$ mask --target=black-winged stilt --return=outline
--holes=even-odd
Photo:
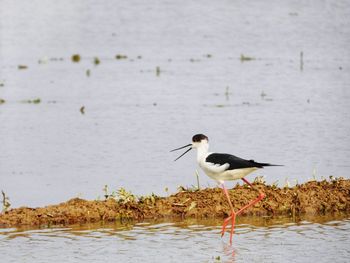
[[[195,134],[192,139],[192,143],[179,148],[176,148],[170,152],[189,147],[191,147],[174,160],[176,161],[192,149],[197,149],[197,162],[204,172],[211,178],[217,181],[221,185],[229,203],[231,211],[231,215],[224,220],[221,235],[222,237],[224,235],[226,227],[231,219],[232,226],[230,234],[230,244],[232,244],[232,238],[234,231],[236,216],[243,212],[247,208],[254,205],[265,197],[265,194],[256,189],[259,193],[259,196],[235,212],[230,199],[229,194],[225,186],[224,182],[228,180],[234,180],[241,179],[251,187],[255,189],[253,185],[243,177],[258,169],[267,166],[281,166],[265,163],[259,163],[252,160],[246,160],[229,154],[221,153],[212,153],[208,152],[209,146],[208,141],[208,137],[202,134]]]

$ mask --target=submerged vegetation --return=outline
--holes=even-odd
[[[76,63],[80,62],[81,58],[82,57],[78,54],[74,54],[74,56],[73,54],[71,58],[72,62]]]
[[[37,98],[33,99],[25,100],[21,101],[22,103],[37,104],[41,103],[41,99],[40,98]]]
[[[99,65],[101,62],[99,58],[97,57],[94,58],[94,63],[95,65]]]
[[[241,53],[240,60],[241,62],[255,60],[255,58],[253,57],[246,56],[242,54]]]
[[[28,66],[26,65],[18,65],[18,68],[19,70],[28,69]]]
[[[125,59],[129,58],[125,55],[119,54],[118,54],[114,57],[118,60]]]
[[[154,194],[138,197],[122,188],[115,192],[110,193],[106,185],[104,191],[104,200],[95,200],[91,201],[75,198],[61,204],[48,206],[41,208],[30,208],[24,207],[8,210],[0,214],[0,226],[8,227],[19,225],[51,225],[81,223],[105,221],[154,219],[167,218],[171,219],[180,218],[223,218],[227,216],[230,209],[221,189],[217,188],[197,189],[187,189],[183,187],[178,193],[165,197],[160,197]],[[266,194],[265,198],[242,214],[242,216],[252,215],[270,217],[285,215],[296,218],[302,215],[308,215],[346,213],[350,213],[350,180],[339,178],[332,178],[328,181],[311,181],[291,188],[287,187],[279,188],[274,185],[266,185],[263,178],[257,178],[254,183],[255,187]],[[235,209],[240,208],[256,197],[257,192],[245,185],[237,185],[228,191]]]

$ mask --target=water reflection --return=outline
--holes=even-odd
[[[33,259],[26,262],[37,262],[43,259],[54,258],[59,260],[64,258],[58,251],[64,251],[65,256],[76,258],[75,262],[83,258],[88,261],[106,259],[111,259],[118,261],[136,262],[140,260],[156,262],[177,262],[181,260],[187,262],[220,262],[265,261],[272,262],[289,260],[296,262],[314,258],[324,255],[320,262],[343,256],[349,256],[350,252],[348,248],[350,244],[348,233],[350,229],[350,219],[348,215],[338,215],[301,218],[296,221],[286,217],[274,218],[239,218],[232,246],[228,244],[228,238],[220,239],[221,220],[202,220],[190,219],[183,221],[150,221],[138,223],[119,223],[76,225],[58,228],[30,229],[0,229],[0,252],[8,262],[20,261],[30,253]]]

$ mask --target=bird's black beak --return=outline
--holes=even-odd
[[[177,161],[179,159],[192,149],[192,144],[189,144],[184,146],[171,150],[170,152],[176,151],[184,148],[191,147],[188,149],[182,154],[173,161]]]

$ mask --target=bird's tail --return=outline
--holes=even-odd
[[[265,166],[285,166],[283,165],[276,164],[264,163],[257,163],[260,165],[264,167]]]

